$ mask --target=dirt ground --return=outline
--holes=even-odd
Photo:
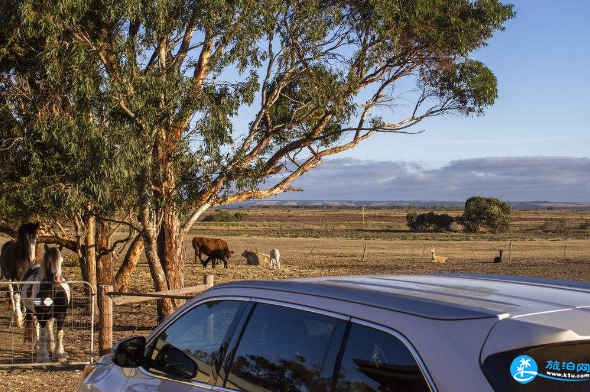
[[[186,243],[187,264],[185,268],[185,286],[202,283],[204,273],[215,274],[215,284],[244,279],[288,279],[293,277],[380,274],[468,273],[480,273],[533,276],[590,282],[590,243],[587,232],[579,232],[573,236],[542,233],[536,229],[549,216],[557,218],[565,215],[572,228],[590,217],[589,212],[571,211],[518,212],[515,217],[516,224],[513,232],[501,236],[479,235],[467,236],[461,233],[414,235],[403,231],[403,212],[389,216],[375,213],[360,229],[366,231],[358,235],[347,236],[348,230],[358,230],[359,211],[328,211],[260,209],[256,211],[249,211],[251,221],[235,223],[199,224],[194,234],[224,238],[234,252],[229,268],[204,269],[193,261],[194,254],[188,237]],[[0,391],[29,391],[62,392],[75,391],[81,380],[81,369],[74,366],[31,370],[0,370]],[[155,306],[151,304],[119,306],[114,313],[115,340],[131,335],[146,334],[157,324]],[[282,270],[269,270],[268,265],[247,266],[240,254],[245,248],[268,254],[271,248],[280,249]],[[130,291],[135,292],[153,291],[147,265],[142,261],[135,272]],[[66,333],[65,342],[66,351],[71,358],[82,355],[88,340],[73,333]],[[0,350],[20,343],[22,338],[16,333],[0,335]],[[68,258],[64,272],[69,280],[79,279],[79,271],[72,258]],[[450,257],[446,264],[435,264],[429,261],[432,246],[438,254]],[[505,249],[504,262],[500,264],[491,263],[499,248]],[[512,239],[512,261],[508,261],[508,250]],[[298,215],[289,223],[287,215]],[[0,309],[0,325],[3,316]]]

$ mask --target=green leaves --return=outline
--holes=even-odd
[[[37,203],[57,211],[72,211],[86,205],[110,212],[136,204],[140,198],[135,185],[140,175],[154,200],[149,207],[158,210],[172,205],[183,213],[206,201],[250,191],[241,197],[249,197],[280,173],[284,179],[279,192],[284,190],[297,178],[288,168],[298,167],[297,176],[317,165],[322,157],[351,148],[375,132],[397,132],[432,116],[451,113],[480,115],[497,98],[497,82],[491,70],[468,57],[514,16],[513,8],[496,0],[364,0],[360,1],[198,0],[88,0],[6,0],[0,22],[0,103],[3,140],[15,144],[0,151],[3,162],[1,192],[18,192],[33,206]],[[411,107],[400,87],[416,84],[419,90]]]
[[[448,214],[437,214],[431,211],[432,212],[419,214],[411,212],[406,215],[406,222],[411,231],[418,232],[435,231],[442,232],[451,230],[451,226],[454,221],[454,218]]]
[[[461,112],[466,115],[473,113],[480,115],[483,114],[485,107],[492,105],[497,97],[497,81],[493,73],[479,61],[468,60],[453,65],[447,69],[436,71],[434,80],[429,82],[438,87],[438,94],[441,100],[449,100],[449,105],[453,105],[456,110]]]
[[[477,196],[473,196],[466,201],[464,213],[458,222],[463,226],[465,231],[471,232],[475,232],[484,227],[495,233],[508,230],[510,223],[511,208],[509,204],[492,197],[488,198]]]

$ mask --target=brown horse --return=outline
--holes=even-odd
[[[10,281],[17,281],[21,280],[28,269],[35,261],[35,251],[39,228],[39,222],[35,223],[28,223],[21,225],[18,231],[17,239],[6,242],[2,247],[0,254],[0,267],[3,277]],[[17,327],[22,329],[24,325],[24,321],[23,310],[20,299],[20,288],[19,284],[14,290],[12,283],[8,287],[13,313]]]

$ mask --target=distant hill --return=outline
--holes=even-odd
[[[463,208],[465,201],[414,200],[416,201],[366,201],[344,200],[250,200],[226,206],[223,208],[274,207],[359,207],[364,206],[369,208],[390,207],[445,208]],[[509,203],[512,208],[522,210],[526,209],[535,210],[557,209],[574,210],[590,210],[590,202],[585,203],[579,202],[561,202],[539,201],[518,201]]]

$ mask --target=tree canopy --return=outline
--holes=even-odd
[[[465,231],[472,232],[476,232],[482,228],[486,228],[495,233],[508,230],[510,223],[511,208],[509,204],[493,197],[487,198],[476,196],[466,199],[464,212],[459,221],[463,226]]]
[[[324,158],[352,148],[376,133],[416,133],[411,128],[429,117],[447,114],[480,115],[497,98],[497,80],[482,62],[469,58],[514,16],[513,7],[496,0],[369,0],[365,1],[191,0],[54,0],[5,0],[0,21],[0,67],[1,159],[10,163],[1,169],[0,201],[5,215],[14,215],[20,202],[28,212],[59,206],[91,209],[97,214],[115,213],[124,204],[137,210],[147,255],[157,290],[181,286],[180,241],[205,210],[212,206],[253,198],[264,198],[295,189],[291,186],[298,177],[320,164]]]

